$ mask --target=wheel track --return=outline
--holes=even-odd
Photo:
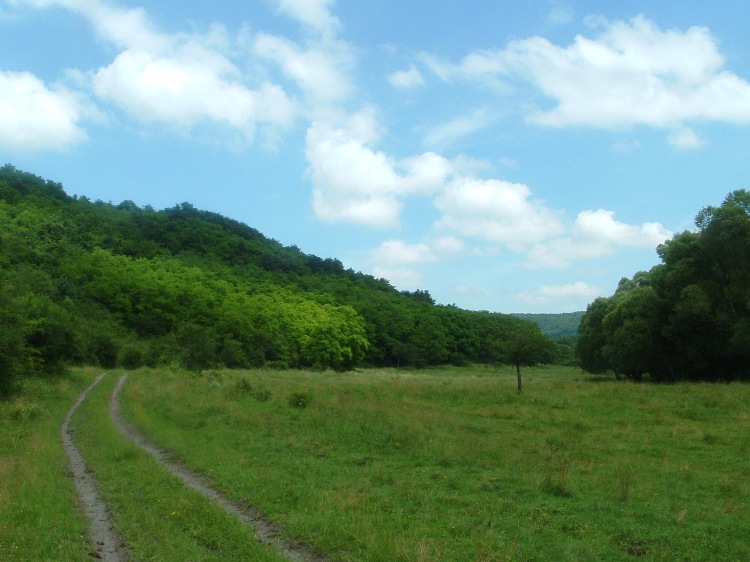
[[[123,435],[154,457],[156,461],[186,485],[216,503],[231,515],[253,530],[258,540],[273,547],[282,555],[295,562],[325,562],[329,559],[314,555],[305,545],[284,540],[279,534],[278,528],[264,516],[260,510],[243,502],[231,499],[207,484],[203,476],[176,461],[166,452],[150,442],[131,424],[125,420],[121,413],[119,395],[129,375],[123,374],[113,390],[109,404],[110,415],[115,425]]]
[[[82,454],[76,445],[73,438],[75,431],[71,426],[73,416],[85,399],[88,393],[104,378],[105,374],[100,374],[80,395],[68,411],[61,428],[62,442],[63,447],[69,459],[69,464],[79,499],[86,517],[89,523],[89,535],[94,548],[90,556],[110,562],[121,562],[128,559],[128,550],[126,545],[115,529],[115,524],[107,505],[101,498],[96,480],[91,470],[86,464]]]

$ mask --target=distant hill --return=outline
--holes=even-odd
[[[536,323],[539,326],[543,333],[553,339],[557,339],[561,337],[576,337],[578,334],[578,330],[581,318],[585,314],[584,310],[570,313],[541,313],[537,314],[527,313],[515,313],[511,316]]]

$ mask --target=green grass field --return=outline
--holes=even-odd
[[[336,560],[373,561],[626,560],[750,560],[750,385],[652,385],[591,378],[566,368],[526,369],[523,395],[517,396],[512,370],[480,367],[421,371],[373,370],[351,373],[281,371],[213,372],[196,375],[165,370],[142,370],[131,373],[122,395],[124,413],[153,440],[191,467],[209,476],[216,488],[259,507],[291,536]],[[139,538],[133,558],[147,560],[225,559],[272,560],[274,555],[252,543],[240,525],[182,488],[147,455],[120,438],[106,416],[106,403],[117,374],[113,372],[90,396],[77,421],[85,452],[126,535]],[[80,549],[86,524],[77,516],[71,483],[65,483],[62,452],[47,453],[51,467],[41,474],[12,433],[58,441],[52,429],[93,374],[78,373],[59,390],[37,400],[43,413],[24,418],[16,402],[0,405],[0,472],[0,558],[32,559],[17,553],[34,541],[21,538],[25,523],[13,514],[15,506],[32,505],[48,479],[61,490],[54,515],[39,507],[46,520],[65,519],[66,525],[48,539],[36,559],[59,559],[54,548]]]
[[[72,377],[54,381],[27,380],[19,394],[9,401],[0,401],[0,560],[88,560],[87,524],[76,508],[76,494],[72,478],[68,474],[68,462],[61,445],[61,425],[68,410],[93,377],[79,373]]]

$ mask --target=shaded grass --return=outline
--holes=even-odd
[[[53,380],[30,379],[20,382],[18,391],[9,401],[0,401],[0,560],[90,560],[87,525],[79,509],[73,481],[69,473],[68,461],[61,444],[60,428],[67,411],[80,393],[95,377],[91,371]]]
[[[171,449],[192,468],[210,475],[216,485],[260,507],[295,536],[340,560],[628,560],[635,556],[658,560],[750,560],[750,385],[691,384],[666,386],[582,380],[573,369],[527,370],[525,395],[517,396],[509,374],[481,368],[409,372],[376,370],[347,374],[269,371],[215,372],[201,377],[172,372],[144,370],[133,375],[125,389],[124,408],[130,418],[160,444]],[[294,397],[305,396],[305,408],[293,407]]]

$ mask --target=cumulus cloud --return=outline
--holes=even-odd
[[[424,84],[424,78],[417,68],[412,64],[409,69],[404,71],[398,71],[393,73],[388,76],[388,80],[393,87],[408,89]]]
[[[569,236],[563,237],[541,242],[532,247],[527,256],[527,265],[532,267],[564,268],[570,266],[575,261],[600,257],[614,252],[619,247],[654,247],[672,237],[673,233],[657,222],[646,222],[640,225],[630,225],[616,220],[614,211],[600,209],[595,211],[587,210],[579,213],[572,228]]]
[[[268,81],[248,82],[253,78],[244,76],[233,60],[241,52],[223,26],[213,25],[206,33],[187,33],[165,34],[156,29],[143,9],[125,9],[102,0],[25,0],[27,4],[37,7],[62,6],[78,13],[89,20],[100,36],[119,50],[112,63],[88,73],[89,86],[100,101],[112,103],[137,119],[146,122],[161,122],[177,128],[189,129],[199,124],[217,124],[239,133],[247,139],[252,139],[259,124],[269,132],[289,126],[296,115],[296,105],[281,87]]]
[[[595,239],[625,246],[649,246],[659,244],[673,234],[658,223],[647,222],[639,226],[629,225],[615,220],[613,211],[600,209],[595,211],[583,211],[578,214],[573,232],[582,238]]]
[[[379,138],[378,126],[371,111],[362,111],[347,118],[344,123],[314,122],[308,130],[306,142],[306,155],[309,165],[309,173],[314,187],[313,196],[313,208],[318,218],[330,222],[345,221],[373,227],[390,227],[397,226],[402,205],[401,198],[410,195],[432,193],[441,187],[452,172],[452,165],[443,157],[431,152],[401,160],[396,159],[372,147]]]
[[[532,200],[531,191],[526,185],[494,179],[480,179],[461,177],[450,182],[443,193],[436,198],[436,207],[443,212],[443,216],[435,223],[436,228],[451,230],[463,236],[469,236],[504,245],[516,251],[520,251],[535,243],[563,233],[564,228],[560,213],[549,209],[540,202]]]
[[[176,46],[171,52],[162,55],[138,50],[127,50],[119,54],[109,66],[97,70],[91,77],[94,93],[101,98],[114,102],[142,121],[161,121],[180,127],[189,128],[201,122],[215,122],[236,129],[252,140],[257,124],[268,124],[285,127],[291,123],[295,114],[295,106],[281,87],[267,82],[252,90],[234,79],[234,68],[222,57],[197,45]]]
[[[88,138],[80,123],[84,109],[75,95],[63,89],[50,89],[37,77],[27,72],[0,72],[0,146],[9,149],[29,150],[50,149],[64,149]]]
[[[531,83],[555,103],[550,109],[537,109],[527,113],[530,121],[549,126],[583,125],[604,128],[641,124],[654,127],[680,130],[687,120],[707,120],[750,124],[750,83],[723,68],[724,60],[710,31],[704,27],[691,27],[687,31],[663,30],[642,15],[627,22],[592,21],[592,25],[603,30],[594,39],[578,35],[570,45],[561,47],[540,36],[512,41],[504,49],[471,52],[458,63],[448,63],[424,54],[421,59],[432,71],[445,80],[464,79],[479,80],[493,86],[500,80]],[[678,134],[678,138],[695,147],[696,141],[687,141]]]

